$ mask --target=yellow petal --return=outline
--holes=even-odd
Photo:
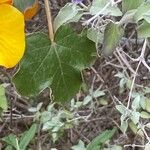
[[[9,68],[13,67],[19,62],[23,55],[25,47],[25,42],[24,23],[24,17],[22,13],[12,6],[7,4],[1,4],[0,7],[0,66],[6,66],[4,67]]]
[[[4,3],[11,4],[12,4],[12,0],[0,0],[0,4]]]

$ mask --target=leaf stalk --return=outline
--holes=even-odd
[[[48,25],[49,37],[53,45],[54,41],[54,33],[52,19],[51,11],[49,3],[49,0],[44,0],[45,5],[45,9],[47,18]]]

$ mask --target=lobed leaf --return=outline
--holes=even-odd
[[[22,95],[29,96],[35,96],[41,91],[48,87],[51,87],[56,101],[65,101],[71,99],[79,89],[82,82],[82,79],[80,71],[88,66],[94,62],[95,56],[93,56],[93,53],[96,53],[95,48],[95,44],[91,41],[86,38],[86,36],[78,36],[71,28],[67,26],[63,26],[63,27],[59,29],[55,36],[55,44],[51,44],[48,36],[42,33],[38,33],[30,35],[27,39],[27,46],[24,58],[21,62],[19,71],[14,77],[13,81],[15,84],[17,89]]]

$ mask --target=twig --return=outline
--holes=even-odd
[[[140,61],[139,62],[134,75],[132,82],[131,89],[129,95],[127,107],[127,110],[129,108],[132,94],[133,89],[135,82],[135,81],[139,67],[140,67],[141,63],[144,63],[142,62],[146,60],[144,60],[144,55],[146,48],[146,44],[147,44],[146,40],[145,40],[143,45],[141,55],[136,59]]]
[[[91,69],[97,76],[100,81],[104,83],[104,81],[97,71],[96,71],[94,67],[91,67]]]
[[[101,10],[95,15],[85,22],[84,25],[89,25],[89,23],[96,19],[99,15],[103,13],[110,5],[111,3],[110,2],[106,4],[105,7],[104,6],[102,10]]]
[[[124,147],[131,147],[136,148],[134,147],[144,148],[145,146],[146,145],[141,145],[131,144],[127,144],[129,145],[124,145]]]
[[[50,11],[49,1],[48,0],[44,0],[45,5],[45,9],[48,23],[49,37],[53,45],[54,41],[54,32],[52,22],[51,9]]]
[[[143,46],[141,54],[138,58],[133,58],[126,53],[122,50],[119,50],[126,55],[129,59],[135,62],[140,61],[143,63],[143,64],[148,70],[150,73],[150,68],[146,62],[145,63],[145,59],[144,56],[147,44],[146,40],[145,39]]]
[[[111,5],[115,5],[121,2],[123,0],[119,0],[115,2],[113,0],[113,4],[112,1],[107,3],[103,8],[104,9],[102,9],[96,14],[84,23],[82,24],[84,25],[88,25],[100,15]],[[112,21],[112,20],[111,19],[111,21]]]
[[[84,4],[81,2],[78,4],[86,10],[88,10],[88,7]]]
[[[129,108],[132,94],[134,85],[135,84],[135,80],[137,75],[138,70],[141,64],[141,61],[139,62],[137,67],[132,81],[131,88],[129,94],[128,102],[127,106],[127,110]]]
[[[117,48],[116,50],[119,56],[123,62],[132,73],[135,74],[135,72],[130,65],[126,59],[126,57],[124,57],[124,55],[119,52],[121,51]]]

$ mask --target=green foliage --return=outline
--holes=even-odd
[[[8,144],[15,148],[17,150],[21,150],[19,149],[18,140],[16,136],[12,134],[11,134],[7,136],[2,138],[2,140],[6,142]]]
[[[132,22],[136,21],[138,29],[138,36],[141,38],[149,38],[149,25],[147,22],[149,22],[149,7],[150,2],[141,0],[134,1],[124,0],[122,2],[122,7],[123,13],[120,10],[118,4],[114,4],[108,0],[94,0],[91,5],[86,7],[82,6],[72,3],[68,3],[60,10],[58,14],[54,20],[55,40],[55,44],[51,44],[49,40],[47,35],[40,33],[33,34],[27,37],[27,46],[25,55],[21,63],[20,69],[13,79],[18,91],[23,95],[28,96],[34,96],[48,87],[52,89],[53,94],[56,101],[63,101],[70,100],[77,93],[80,88],[82,81],[81,71],[87,67],[91,65],[95,58],[92,53],[96,53],[94,43],[98,44],[99,43],[103,44],[102,53],[107,56],[111,56],[118,45],[124,33],[124,29],[123,25]],[[98,16],[120,16],[125,12],[126,12],[119,22],[113,21],[106,22],[104,28],[100,29],[92,24],[92,27],[88,29],[87,34],[87,38],[84,36],[78,35],[69,28],[61,25],[67,24],[70,22],[77,22],[83,16],[87,14],[94,15],[92,19],[96,20]],[[129,85],[130,80],[121,79],[120,86],[122,83],[122,89],[120,92],[124,91],[125,84]],[[22,0],[20,4],[17,0],[16,0],[15,3],[22,5]],[[146,22],[142,20],[143,18]],[[24,3],[26,4],[26,0]]]
[[[98,13],[101,15],[109,15],[107,14],[114,16],[122,16],[122,12],[120,10],[117,6],[111,6],[109,0],[94,0],[92,3],[92,5],[90,9],[90,13],[93,15],[97,14]],[[100,12],[102,13],[99,13]]]
[[[150,113],[143,111],[140,113],[140,117],[146,119],[150,119]]]
[[[102,91],[98,89],[94,91],[91,89],[89,91],[89,95],[88,95],[83,99],[83,103],[82,103],[84,107],[86,105],[94,99],[96,99],[105,95],[106,94]]]
[[[97,104],[107,105],[109,103],[105,98],[105,93],[99,89],[94,91],[90,89],[88,94],[80,102],[75,99],[72,99],[79,90],[82,83],[82,70],[92,65],[95,60],[96,51],[95,44],[99,49],[99,44],[102,49],[102,53],[106,56],[112,55],[116,48],[121,45],[121,44],[126,26],[130,23],[135,25],[137,30],[138,38],[146,39],[150,37],[150,0],[122,0],[122,2],[106,0],[93,0],[90,5],[86,6],[80,2],[80,4],[68,3],[60,10],[53,23],[55,35],[54,43],[51,43],[49,37],[44,33],[35,33],[27,36],[27,43],[25,55],[20,64],[20,67],[13,80],[18,91],[21,95],[28,96],[37,96],[42,91],[47,88],[52,88],[52,95],[55,101],[64,102],[71,99],[71,105],[68,111],[62,107],[57,109],[53,106],[56,104],[50,104],[45,111],[41,111],[42,103],[41,103],[35,108],[30,108],[31,112],[36,114],[35,120],[36,118],[42,125],[42,130],[50,133],[54,142],[58,140],[58,139],[65,129],[72,128],[75,123],[77,125],[79,118],[83,119],[82,115],[77,118],[75,117],[76,111],[81,107],[83,107],[92,103],[94,108],[93,99],[96,100]],[[140,119],[150,119],[150,100],[147,94],[150,94],[150,89],[143,88],[143,92],[138,92],[139,86],[134,83],[134,87],[132,87],[132,75],[126,77],[125,72],[119,72],[114,76],[119,77],[119,95],[131,89],[131,97],[129,107],[119,101],[115,108],[120,112],[121,116],[120,118],[121,124],[120,128],[125,135],[128,126],[132,130],[134,134],[137,134],[143,137],[144,133],[144,127],[150,128],[150,124],[148,123],[141,128],[141,123]],[[80,140],[78,144],[72,147],[73,150],[98,150],[102,149],[107,150],[122,150],[121,146],[113,145],[106,143],[114,134],[116,130],[115,128],[111,130],[107,130],[103,132],[95,138],[86,146],[84,142]],[[30,142],[36,134],[37,125],[33,124],[30,129],[23,134],[21,138],[18,138],[12,134],[2,139],[9,145],[5,149],[10,150],[14,148],[18,150],[25,150]],[[28,8],[34,4],[35,0],[26,1],[28,0],[14,0],[14,4],[20,11],[24,12],[26,8]],[[66,25],[72,22],[77,22],[81,20],[83,25],[88,29],[82,34],[78,35],[70,26]],[[5,110],[8,108],[4,88],[0,85],[0,108]],[[148,142],[145,146],[145,150],[149,150],[150,146]],[[106,149],[103,145],[108,146]],[[126,71],[126,67],[122,70]],[[136,93],[133,91],[136,89]],[[85,20],[90,17],[90,19]]]
[[[135,23],[134,16],[136,12],[135,8],[134,10],[130,10],[125,13],[119,22],[119,24],[120,26],[125,25],[127,25],[129,23]]]
[[[79,140],[79,143],[77,145],[73,146],[72,145],[72,150],[87,150],[85,147],[85,145],[83,141]]]
[[[51,44],[46,34],[41,33],[33,34],[27,38],[27,46],[25,55],[20,65],[20,70],[15,76],[13,80],[18,90],[22,95],[31,96],[37,95],[39,92],[48,87],[51,87],[56,101],[63,101],[70,100],[80,88],[82,81],[81,75],[80,71],[85,68],[91,65],[94,61],[95,46],[94,43],[89,40],[83,35],[77,35],[71,28],[67,26],[63,26],[63,27],[59,29],[55,36],[55,44]]]
[[[123,150],[121,146],[115,145],[114,145],[110,148],[106,148],[103,150]]]
[[[100,150],[104,147],[103,146],[105,143],[106,142],[111,138],[113,137],[116,131],[116,128],[111,129],[113,130],[106,130],[104,131],[93,139],[86,147],[85,144],[84,145],[83,141],[79,140],[79,143],[76,145],[72,146],[72,150]],[[113,146],[111,147],[114,148],[112,147],[116,148],[120,146],[115,145]],[[116,150],[118,149],[113,149]],[[119,148],[118,150],[120,150]]]
[[[111,23],[107,24],[107,25],[105,29],[104,35],[104,39],[102,53],[107,56],[111,55],[118,44],[120,40],[120,39],[123,35],[123,31],[121,27],[114,23]]]
[[[143,150],[149,150],[150,148],[150,144],[148,142],[145,146],[145,149]]]
[[[20,150],[26,150],[26,148],[30,142],[34,137],[36,133],[37,129],[37,124],[32,124],[32,125],[29,130],[24,133],[23,134],[20,139],[19,142],[20,140],[19,144]]]
[[[87,148],[87,150],[99,150],[105,142],[109,140],[111,138],[112,138],[116,131],[116,128],[115,128],[111,130],[107,130],[103,132],[92,140],[88,145]]]
[[[70,112],[66,110],[59,110],[55,109],[54,104],[50,104],[47,109],[47,110],[42,112],[40,115],[41,116],[40,119],[42,126],[42,130],[44,131],[48,131],[50,134],[51,132],[52,138],[54,142],[58,140],[58,139],[65,129],[71,128],[72,126],[73,118],[73,114]]]
[[[126,12],[133,9],[137,9],[144,1],[145,0],[123,0],[122,3],[122,11],[125,12]]]
[[[54,21],[54,27],[55,33],[59,27],[66,23],[73,18],[78,14],[78,9],[80,8],[76,5],[71,3],[67,3],[59,12]],[[80,16],[79,17],[80,19]]]
[[[95,28],[89,28],[87,32],[87,37],[92,41],[96,43],[102,43],[103,41],[103,35],[100,31],[99,33]]]
[[[141,102],[140,100],[140,106],[141,106],[143,110],[145,110],[150,113],[150,99],[146,98],[144,98],[144,100],[143,98]]]
[[[135,21],[137,22],[143,19],[146,19],[144,20],[149,21],[150,11],[150,2],[145,2],[139,7],[138,7],[134,17]]]
[[[130,118],[133,122],[135,125],[139,122],[140,117],[140,113],[139,112],[135,110],[131,110],[127,108],[122,104],[118,105],[116,105],[116,109],[122,114],[120,119],[121,121],[121,127],[120,127],[123,133],[125,133],[128,127],[128,118]]]
[[[13,147],[9,145],[4,149],[7,150],[13,150]]]
[[[150,23],[149,23],[145,21],[139,26],[137,32],[138,30],[138,37],[141,38],[149,38],[150,36]]]
[[[32,6],[33,6],[33,5],[35,2],[35,0],[13,0],[13,5],[22,12],[23,12]]]
[[[0,87],[0,109],[5,110],[7,110],[8,106],[7,101],[5,94],[5,89],[1,84]]]
[[[17,150],[26,150],[26,149],[28,145],[35,135],[35,134],[37,130],[37,124],[32,124],[32,125],[29,130],[24,133],[23,134],[19,140],[18,139],[16,136],[17,135],[11,134],[7,136],[2,138],[2,140],[6,142],[6,143],[11,146],[7,146],[6,148],[7,150],[11,149],[11,147],[15,148]]]

